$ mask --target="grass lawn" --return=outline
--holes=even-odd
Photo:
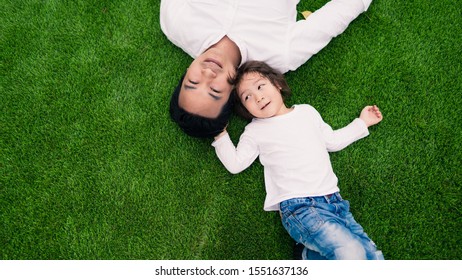
[[[171,92],[192,59],[168,41],[161,31],[159,23],[159,0],[117,1],[0,0],[0,258],[4,260],[33,259],[206,259],[291,259],[292,241],[282,226],[277,212],[263,212],[264,188],[262,167],[258,161],[240,175],[230,175],[216,157],[210,140],[197,140],[184,135],[169,118],[168,107]],[[293,94],[288,104],[308,103],[316,107],[326,121],[336,128],[346,125],[368,104],[378,104],[384,115],[384,121],[371,129],[371,135],[340,152],[330,155],[343,197],[350,200],[353,214],[389,260],[462,259],[461,161],[462,119],[462,5],[453,1],[410,1],[377,0],[348,29],[299,69],[286,75]],[[235,116],[229,127],[233,140],[237,140],[246,123]],[[300,2],[299,10],[316,10],[327,1],[314,0]]]

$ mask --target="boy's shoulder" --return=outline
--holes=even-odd
[[[296,104],[292,106],[295,108],[309,109],[314,108],[312,105],[309,104]]]
[[[297,104],[299,105],[294,105],[295,111],[298,111],[300,115],[301,114],[302,114],[304,118],[314,119],[317,120],[321,118],[322,119],[321,115],[317,109],[311,105],[309,104]]]
[[[308,104],[296,104],[298,105],[293,105],[293,106],[296,110],[310,112],[318,112],[312,105]]]

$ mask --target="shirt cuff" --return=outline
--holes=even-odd
[[[364,11],[367,11],[372,1],[373,0],[362,0],[363,3],[365,8]]]
[[[221,137],[213,141],[211,145],[214,147],[216,147],[220,145],[223,141],[231,141],[230,137],[228,133],[229,132],[225,132]]]
[[[356,118],[353,122],[358,128],[359,129],[363,132],[363,137],[367,136],[369,135],[369,131],[367,126],[365,122],[361,119],[360,118]]]

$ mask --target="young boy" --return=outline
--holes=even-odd
[[[267,194],[264,204],[264,211],[280,211],[283,225],[294,240],[304,245],[303,259],[309,258],[309,251],[316,252],[326,259],[383,259],[383,255],[353,217],[349,209],[349,202],[340,196],[337,184],[338,180],[332,169],[328,153],[341,150],[350,144],[368,135],[368,127],[382,121],[382,115],[377,106],[367,106],[361,111],[360,116],[344,128],[334,130],[324,122],[319,113],[310,105],[298,105],[288,108],[284,103],[284,97],[290,94],[290,90],[282,74],[262,62],[250,61],[240,66],[235,79],[235,96],[238,114],[251,121],[246,127],[236,148],[225,130],[217,136],[212,144],[220,160],[229,171],[234,174],[245,170],[258,156],[264,168],[265,185]]]

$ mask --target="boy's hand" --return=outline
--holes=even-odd
[[[368,127],[376,124],[380,122],[383,118],[382,114],[379,109],[376,105],[372,106],[367,106],[361,111],[360,118],[364,121],[367,126]]]
[[[227,126],[228,126],[227,124],[223,131],[214,137],[214,140],[217,140],[227,133]]]

